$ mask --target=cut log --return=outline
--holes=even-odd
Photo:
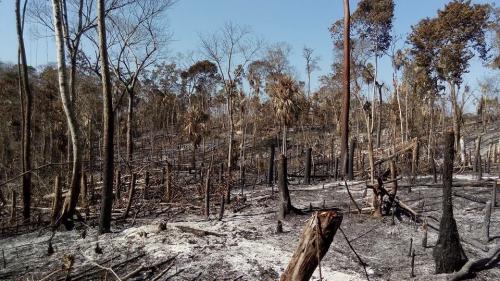
[[[315,214],[308,220],[300,237],[299,244],[292,257],[285,271],[280,278],[281,281],[306,281],[310,279],[320,260],[324,257],[330,246],[337,230],[340,227],[343,217],[342,213],[336,209],[334,210],[321,211]]]

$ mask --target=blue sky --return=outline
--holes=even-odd
[[[316,0],[312,1],[298,0],[179,0],[168,13],[168,24],[174,40],[169,46],[170,54],[183,53],[190,51],[199,51],[199,35],[213,32],[220,28],[225,22],[231,21],[238,24],[250,27],[254,34],[269,43],[286,42],[290,44],[292,48],[290,60],[296,69],[300,79],[305,80],[302,47],[307,46],[314,49],[316,54],[321,57],[319,64],[322,70],[315,72],[313,79],[330,71],[330,65],[332,61],[332,42],[327,28],[336,20],[342,18],[342,0]],[[410,27],[423,18],[436,16],[437,9],[444,7],[448,0],[396,0],[394,32],[404,38],[411,31]],[[7,62],[15,62],[17,45],[15,30],[14,5],[14,0],[0,0],[0,33],[3,39],[0,45],[0,61]],[[47,38],[36,38],[28,28],[26,36],[27,57],[30,64],[39,65],[54,61],[55,53],[50,32],[46,32]],[[474,61],[471,66],[470,73],[465,76],[465,81],[475,89],[477,84],[477,80],[485,76],[490,76],[495,73],[485,68],[478,61]],[[379,63],[380,75],[386,84],[390,84],[392,71],[390,63],[386,58]],[[493,3],[499,0],[474,0],[473,3]],[[354,10],[358,1],[351,0],[351,11]],[[316,87],[317,83],[313,80],[312,87]]]

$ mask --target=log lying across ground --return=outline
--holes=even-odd
[[[471,277],[477,272],[494,267],[500,262],[500,245],[497,245],[495,248],[491,249],[486,257],[474,260],[470,260],[458,271],[453,274],[450,279],[451,281],[463,280]]]
[[[316,213],[308,220],[300,237],[299,244],[292,257],[285,271],[281,276],[280,281],[304,281],[309,280],[318,265],[320,260],[324,257],[330,246],[337,230],[340,227],[343,217],[342,213],[337,209],[332,210],[324,210]]]

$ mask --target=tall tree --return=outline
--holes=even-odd
[[[477,53],[481,59],[486,60],[488,49],[485,33],[490,25],[491,7],[487,4],[471,4],[471,1],[455,0],[446,5],[443,10],[439,10],[437,17],[424,19],[414,26],[408,40],[412,46],[412,52],[418,65],[425,69],[427,76],[433,77],[448,86],[453,116],[453,124],[456,150],[460,151],[461,127],[463,114],[458,96],[463,74],[467,72],[470,61]]]
[[[342,107],[341,130],[341,158],[341,170],[344,175],[347,174],[348,149],[349,127],[350,94],[350,53],[351,49],[350,44],[350,15],[349,0],[344,0],[344,18],[343,41],[344,39],[343,48],[343,53],[344,57],[343,66],[343,103]]]
[[[242,71],[260,49],[261,44],[253,39],[250,32],[247,28],[229,22],[225,24],[219,32],[201,38],[202,49],[205,56],[216,64],[223,83],[223,90],[226,101],[228,125],[228,142],[227,165],[228,178],[231,178],[233,166],[233,149],[235,132],[234,111],[234,100],[237,93],[236,85],[238,80],[241,79]],[[231,187],[229,186],[226,192],[226,200],[230,202],[230,193]]]
[[[15,4],[16,24],[16,28],[19,47],[18,50],[18,73],[20,81],[19,89],[20,93],[23,119],[22,130],[22,168],[23,176],[22,180],[23,202],[23,216],[25,220],[30,220],[31,190],[31,133],[32,99],[32,95],[30,87],[26,54],[24,43],[23,31],[24,29],[24,17],[26,9],[27,1],[25,1],[22,12],[20,5],[20,0],[16,0]]]
[[[73,156],[73,163],[70,196],[68,197],[63,210],[62,221],[67,227],[71,226],[66,222],[68,218],[71,219],[76,208],[80,191],[80,183],[82,163],[81,162],[81,151],[82,147],[81,142],[81,136],[80,127],[77,120],[73,104],[71,100],[71,93],[68,87],[68,82],[64,42],[63,19],[62,7],[66,5],[65,0],[52,0],[53,10],[53,19],[55,34],[58,71],[59,90],[63,107],[71,137]]]
[[[312,72],[319,69],[318,63],[319,57],[313,55],[314,50],[312,48],[304,47],[303,50],[303,57],[305,60],[306,64],[307,84],[308,88],[307,95],[309,97],[311,93],[311,76]]]
[[[119,8],[112,11],[109,16],[109,22],[107,30],[110,40],[108,43],[108,52],[110,59],[110,66],[118,81],[122,90],[122,97],[125,93],[128,98],[126,142],[127,154],[127,162],[132,162],[133,151],[134,112],[136,101],[136,87],[138,83],[140,75],[150,66],[155,63],[164,48],[168,42],[170,36],[166,31],[164,19],[165,13],[173,4],[174,0],[134,0]]]
[[[110,232],[111,224],[111,216],[113,196],[113,173],[114,159],[113,136],[114,128],[113,117],[111,85],[111,79],[109,69],[109,64],[106,40],[105,0],[98,0],[97,9],[98,20],[99,48],[100,58],[101,76],[103,100],[103,152],[104,156],[103,175],[103,181],[101,205],[99,224],[99,233],[101,234]]]
[[[394,15],[394,0],[363,0],[358,3],[358,6],[352,17],[357,33],[361,40],[368,40],[372,47],[368,49],[374,56],[375,64],[373,80],[372,105],[372,118],[369,129],[370,133],[370,137],[373,132],[375,115],[375,105],[378,69],[378,59],[389,47],[392,40],[391,29],[392,31],[392,23]]]

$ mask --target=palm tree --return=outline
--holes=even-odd
[[[287,156],[286,158],[287,147],[286,143],[287,127],[298,118],[305,100],[303,93],[301,93],[298,83],[288,75],[277,74],[268,77],[268,82],[266,86],[269,95],[274,108],[276,117],[278,118],[283,131],[283,136],[282,153],[279,158],[278,179],[278,186],[280,194],[280,217],[283,218],[293,210],[295,210],[291,203],[287,182]]]

